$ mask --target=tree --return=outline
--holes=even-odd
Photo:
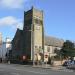
[[[75,55],[75,50],[74,43],[70,42],[72,41],[66,40],[66,42],[64,42],[63,46],[60,52],[61,52],[61,55],[65,57],[74,57]]]
[[[61,50],[60,50],[56,48],[55,47],[54,53],[56,53],[56,56],[53,57],[57,60],[61,60]]]

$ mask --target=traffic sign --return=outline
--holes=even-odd
[[[26,56],[23,56],[23,60],[27,59],[26,58]]]
[[[45,58],[48,58],[48,55],[45,55]]]

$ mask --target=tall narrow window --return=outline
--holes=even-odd
[[[48,45],[47,50],[47,52],[50,52],[50,47]]]

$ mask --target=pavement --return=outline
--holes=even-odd
[[[75,72],[74,72],[70,70],[65,69],[67,68],[62,68],[62,70],[58,69],[56,68],[58,67],[53,67],[48,65],[44,66],[46,65],[42,65],[42,67],[40,66],[34,66],[26,65],[12,64],[0,64],[0,75],[75,75]]]
[[[36,68],[49,69],[55,71],[60,71],[71,72],[75,72],[75,70],[69,69],[65,67],[61,66],[57,66],[45,65],[35,65],[32,67]]]
[[[61,70],[66,69],[66,67],[60,66],[52,66],[47,64],[41,65],[26,65],[14,64],[10,64],[13,65],[19,66],[18,65],[20,66],[27,67],[39,68],[44,69],[48,69],[57,70]],[[7,63],[7,65],[8,65],[8,64]]]
[[[36,65],[32,66],[35,68],[39,68],[50,69],[57,70],[66,69],[66,67],[61,66],[57,66],[45,65]]]

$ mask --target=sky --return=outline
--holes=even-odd
[[[16,32],[17,28],[18,28],[22,29],[23,27],[24,15],[24,11],[26,11],[30,9],[31,9],[32,5],[33,6],[38,9],[41,10],[43,10],[44,14],[44,25],[45,35],[50,36],[56,37],[62,39],[66,40],[70,40],[75,41],[75,0],[0,0],[0,31],[2,34],[3,39],[4,41],[6,37],[8,37],[12,40]]]

